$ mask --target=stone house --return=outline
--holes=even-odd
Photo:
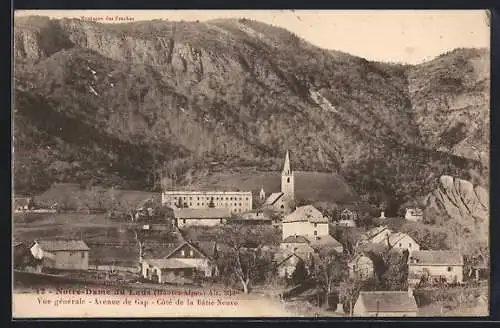
[[[285,255],[278,253],[275,259],[276,265],[277,263],[278,276],[283,279],[290,278],[293,274],[300,261],[306,264],[307,259],[300,255],[296,253],[290,253]]]
[[[427,281],[431,283],[443,282],[450,283],[456,282],[461,283],[463,282],[463,272],[464,262],[463,257],[460,253],[455,251],[433,250],[420,250],[411,253],[408,259],[408,279],[409,285],[416,285],[423,281]]]
[[[367,280],[374,277],[375,272],[374,269],[374,262],[371,257],[366,254],[359,253],[361,254],[356,255],[352,260],[348,262],[349,274],[351,278],[362,280]]]
[[[167,255],[161,258],[141,259],[141,273],[143,278],[159,283],[178,283],[191,282],[199,278],[204,278],[211,277],[217,274],[217,270],[214,262],[217,251],[217,247],[215,243],[207,243],[205,248],[192,242],[185,241],[175,245],[169,249]]]
[[[42,261],[42,268],[47,269],[72,270],[88,270],[89,266],[89,248],[83,240],[41,240],[36,242],[29,248],[34,258]]]
[[[357,317],[416,317],[418,312],[418,308],[411,289],[407,291],[361,291],[355,304],[353,310],[353,315]]]
[[[408,250],[410,253],[420,250],[420,246],[415,240],[405,233],[397,232],[398,233],[393,233],[388,236],[385,240],[381,242],[383,245],[392,249]]]
[[[282,222],[282,226],[283,240],[289,236],[301,235],[306,236],[329,236],[329,220],[318,210],[311,205],[307,205],[305,206],[297,207],[296,210],[285,217]]]

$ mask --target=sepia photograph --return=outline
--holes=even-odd
[[[12,40],[12,318],[59,318],[318,317],[322,318],[403,317],[484,317],[489,315],[490,291],[489,199],[490,193],[490,13],[484,10],[26,10],[14,12]]]

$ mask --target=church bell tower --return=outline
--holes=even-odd
[[[290,209],[295,200],[294,189],[294,173],[291,169],[289,154],[287,150],[283,168],[281,182],[281,191],[283,194],[283,198]]]

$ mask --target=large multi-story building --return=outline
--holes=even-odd
[[[169,207],[186,208],[193,208],[197,209],[204,208],[224,208],[229,209],[233,213],[241,213],[249,211],[252,209],[252,192],[228,191],[229,192],[221,191],[164,191],[162,194],[162,204]]]

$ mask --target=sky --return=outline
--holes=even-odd
[[[192,21],[204,21],[219,18],[248,18],[281,27],[293,32],[311,43],[322,48],[341,51],[375,61],[415,64],[432,59],[443,53],[456,48],[465,47],[490,48],[490,31],[485,10],[417,10],[403,11],[391,10],[276,10],[135,10],[31,10],[29,11],[16,11],[15,16],[39,15],[54,18],[70,17],[75,18],[98,19],[102,22],[111,23],[116,22],[117,17],[130,21],[160,19]],[[115,18],[112,22],[108,18]]]

